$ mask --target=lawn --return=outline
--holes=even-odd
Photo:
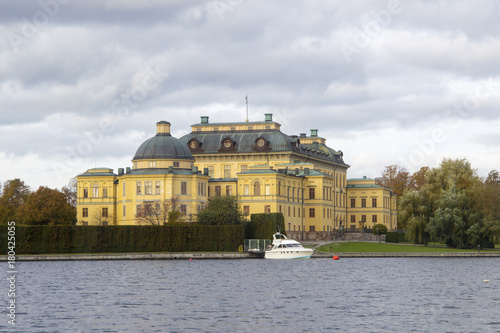
[[[316,252],[331,252],[337,253],[342,252],[477,252],[477,249],[456,249],[444,247],[439,247],[415,245],[405,245],[389,243],[360,242],[334,242],[329,244],[316,248]],[[330,246],[332,250],[330,251]]]

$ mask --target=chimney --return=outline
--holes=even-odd
[[[306,138],[307,137],[306,133],[300,133],[300,138]]]
[[[208,124],[209,122],[209,117],[207,116],[201,116],[201,124]]]
[[[124,173],[124,168],[118,168],[118,175],[123,175]]]
[[[311,137],[316,137],[318,136],[317,131],[318,133],[318,129],[313,129],[309,130],[311,131]]]
[[[166,121],[160,121],[156,124],[157,128],[157,135],[170,135],[170,123]]]
[[[266,113],[265,116],[265,121],[268,122],[272,121],[272,115],[274,115],[270,113]]]

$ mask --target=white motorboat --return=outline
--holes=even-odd
[[[293,240],[289,239],[284,235],[280,233],[274,233],[272,245],[271,247],[265,251],[264,259],[307,259],[311,257],[314,251],[313,249],[304,248],[298,241]]]

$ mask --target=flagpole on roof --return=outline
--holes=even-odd
[[[245,98],[246,104],[246,122],[249,122],[248,113],[248,95],[247,93]]]

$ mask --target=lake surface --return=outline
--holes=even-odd
[[[17,326],[9,327],[5,314],[0,327],[1,332],[217,332],[500,332],[500,260],[489,258],[408,258],[344,259],[337,261],[328,259],[290,260],[247,259],[243,260],[161,260],[50,262],[18,262],[17,267]],[[4,278],[4,289],[9,288]],[[482,282],[488,277],[491,283]]]

